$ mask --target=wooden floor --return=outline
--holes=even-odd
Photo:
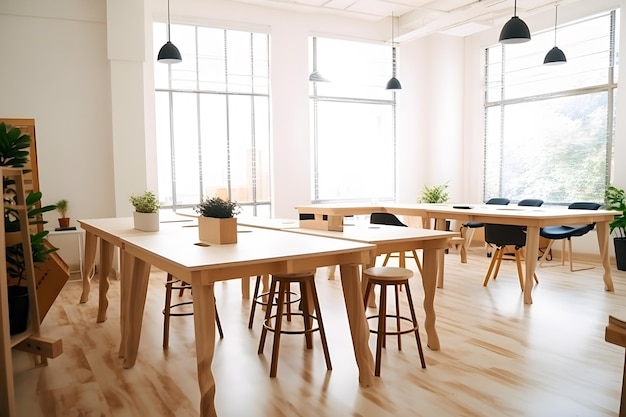
[[[437,325],[442,349],[434,352],[425,347],[427,369],[420,368],[416,344],[410,334],[403,337],[402,351],[398,351],[395,339],[390,338],[383,353],[382,374],[369,389],[359,387],[339,280],[325,280],[326,268],[319,269],[317,281],[334,370],[326,371],[322,349],[317,334],[313,351],[306,351],[302,336],[283,336],[277,378],[269,379],[270,337],[264,355],[257,355],[261,318],[258,314],[252,331],[247,328],[250,301],[241,299],[240,280],[216,284],[216,297],[225,337],[217,342],[213,370],[217,384],[216,409],[220,417],[296,417],[343,416],[366,417],[403,416],[455,417],[466,416],[558,417],[563,416],[601,417],[618,415],[625,349],[603,341],[609,313],[626,319],[626,273],[614,270],[615,293],[604,292],[600,267],[571,274],[566,265],[537,269],[540,283],[533,292],[534,304],[524,306],[513,262],[504,262],[498,278],[486,287],[481,286],[489,261],[481,249],[471,249],[468,264],[461,264],[455,252],[446,256],[445,289],[439,289],[436,296]],[[119,281],[111,282],[109,316],[105,323],[96,324],[97,284],[94,280],[88,304],[78,304],[81,287],[78,282],[68,282],[43,323],[43,335],[63,338],[64,353],[44,367],[34,367],[30,355],[14,351],[15,378],[19,416],[109,416],[113,417],[198,416],[199,405],[192,317],[173,318],[169,351],[161,348],[165,274],[157,270],[152,274],[137,365],[126,371],[117,355],[119,336]],[[423,321],[421,282],[413,278],[412,289],[420,317]],[[373,334],[369,345],[375,349]]]

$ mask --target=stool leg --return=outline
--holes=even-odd
[[[166,287],[165,304],[163,312],[164,316],[163,339],[162,344],[164,349],[167,349],[169,344],[169,339],[170,317],[171,304],[172,282],[173,278],[171,274],[167,275]]]
[[[422,368],[426,368],[425,360],[418,328],[418,324],[412,299],[409,286],[408,281],[403,285],[405,285],[406,293],[411,316],[415,330],[416,340]]]
[[[380,285],[380,295],[378,323],[377,347],[376,351],[375,372],[375,376],[380,376],[381,362],[382,349],[386,335],[386,285]]]
[[[271,313],[271,308],[272,304],[268,302],[266,307],[266,311],[261,334],[260,342],[258,350],[258,354],[262,354],[263,352],[266,338],[269,324]],[[268,300],[271,300],[275,295],[275,289],[276,283],[274,279],[272,278],[268,295]]]
[[[256,279],[253,298],[252,299],[251,310],[249,319],[248,328],[251,329],[253,324],[254,315],[256,307],[257,302],[258,303],[257,299],[261,280],[261,276],[259,274]]]
[[[396,316],[396,330],[398,333],[397,337],[398,349],[401,350],[401,333],[400,335],[401,325],[400,313],[399,302],[399,285],[394,285],[395,300]]]
[[[308,280],[304,280],[299,282],[301,298],[303,316],[305,340],[307,349],[312,349],[313,346],[312,341],[312,336],[311,332],[312,326],[312,320],[311,316],[312,314],[311,307],[309,304],[309,289]]]
[[[319,330],[326,362],[327,370],[332,370],[332,366],[324,327],[319,302],[318,295],[315,287],[314,276],[311,280],[307,280],[306,284],[310,286],[308,293],[313,299],[314,308],[317,315],[318,326]]]
[[[217,308],[217,304],[215,307],[215,310],[216,322],[219,334],[221,339],[224,337],[220,319]]]
[[[280,280],[279,285],[276,319],[274,329],[274,335],[272,355],[270,373],[270,378],[275,377],[277,373],[278,357],[279,352],[280,342],[282,323],[282,318],[284,307],[284,300],[285,292],[289,290],[289,283],[284,280]],[[268,304],[268,310],[272,310],[271,309]]]

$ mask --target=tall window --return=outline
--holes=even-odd
[[[203,197],[216,195],[239,202],[246,214],[269,216],[270,211],[269,118],[269,35],[256,33],[182,25],[171,25],[171,34],[183,57],[183,62],[175,65],[155,64],[158,179],[159,183],[158,195],[163,207],[186,208],[196,206]],[[166,25],[154,23],[154,47],[157,51],[166,39]]]
[[[544,56],[554,45],[554,30],[535,34],[529,43],[491,47],[486,50],[485,85],[485,147],[484,198],[503,196],[515,201],[525,198],[542,198],[546,203],[565,204],[574,201],[603,201],[603,194],[611,171],[617,73],[616,51],[618,51],[618,12],[614,11],[561,27],[557,31],[557,43],[567,56],[567,63],[559,66],[542,66]]]
[[[330,82],[310,82],[311,134],[314,158],[313,165],[313,202],[347,200],[395,199],[395,93],[384,89],[387,81],[391,76],[391,48],[387,46],[321,38],[310,38],[311,70],[315,69]]]

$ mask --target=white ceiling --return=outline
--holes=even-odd
[[[466,36],[494,26],[500,26],[513,15],[514,0],[232,0],[254,5],[306,13],[326,13],[351,18],[372,21],[377,21],[394,16],[399,18],[395,24],[396,41],[403,41],[420,37],[435,33],[446,33],[457,36]],[[520,18],[555,8],[557,0],[518,0],[517,5],[517,13]],[[571,4],[585,0],[559,0],[557,5]]]

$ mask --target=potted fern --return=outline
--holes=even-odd
[[[216,196],[211,198],[207,197],[193,209],[200,214],[198,219],[199,235],[199,240],[219,244],[226,244],[237,243],[237,221],[235,216],[241,212],[241,208],[239,204],[228,199],[226,200]]]
[[[131,204],[134,206],[135,210],[133,214],[134,224],[134,229],[151,232],[159,230],[159,212],[160,204],[155,194],[150,191],[146,191],[142,194],[138,195],[131,195],[130,200]]]
[[[449,197],[447,189],[448,189],[448,182],[440,185],[436,185],[431,187],[424,185],[421,196],[417,202],[420,203],[446,203]]]

